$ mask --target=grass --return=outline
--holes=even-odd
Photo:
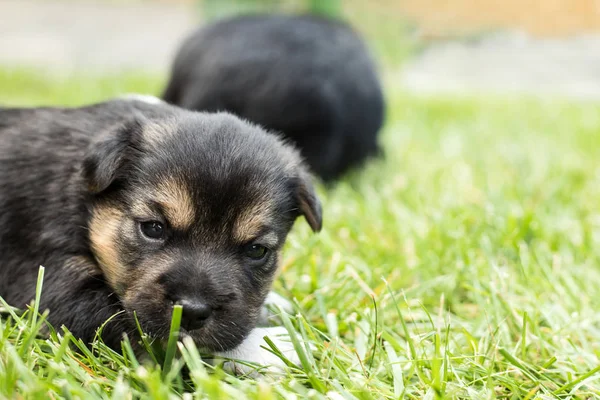
[[[180,343],[167,364],[143,364],[132,356],[127,343],[119,354],[98,343],[90,350],[59,328],[49,339],[35,336],[44,320],[32,310],[20,315],[11,310],[0,323],[0,398],[203,398],[268,399],[272,398],[389,399],[587,399],[600,397],[600,167],[600,115],[597,104],[577,104],[521,98],[487,99],[438,99],[410,97],[390,89],[388,122],[382,138],[388,155],[347,178],[331,191],[321,190],[325,213],[325,230],[315,237],[300,220],[289,239],[276,289],[295,302],[297,314],[283,320],[288,328],[298,330],[303,340],[295,343],[301,352],[302,366],[265,381],[235,378],[203,364],[192,342]],[[81,104],[129,91],[157,93],[162,84],[161,77],[125,75],[56,79],[33,72],[0,69],[0,104]],[[307,352],[305,342],[314,344],[315,353]]]

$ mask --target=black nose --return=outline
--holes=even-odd
[[[181,326],[187,330],[192,330],[199,329],[205,322],[210,316],[212,312],[212,308],[204,302],[198,301],[186,300],[182,300],[177,303],[182,304],[183,310],[182,317]]]

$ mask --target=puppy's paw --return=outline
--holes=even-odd
[[[271,348],[264,339],[266,335],[275,345],[278,350],[292,363],[299,366],[300,362],[299,358],[294,348],[288,333],[284,327],[280,326],[276,327],[255,328],[245,340],[237,347],[230,351],[215,354],[220,357],[228,359],[223,366],[225,370],[236,375],[248,375],[255,378],[260,376],[258,372],[263,371],[271,373],[282,372],[286,364],[283,360],[269,350]]]
[[[164,104],[164,101],[154,96],[134,93],[127,93],[119,97],[120,98],[124,100],[134,100],[143,102],[151,104]]]
[[[267,326],[273,323],[281,323],[281,321],[278,317],[279,313],[279,307],[285,312],[289,314],[293,312],[293,308],[292,303],[280,295],[272,291],[271,291],[266,298],[262,308],[261,313],[259,317],[258,326]]]
[[[290,313],[294,310],[291,302],[286,299],[282,296],[272,291],[270,291],[265,300],[264,305],[270,307],[281,307],[285,312]]]

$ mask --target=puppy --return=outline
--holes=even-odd
[[[114,316],[102,329],[102,339],[117,350],[124,333],[136,337],[136,317],[144,331],[159,340],[168,336],[173,306],[181,303],[183,310],[181,335],[191,337],[201,349],[224,354],[248,354],[248,346],[238,347],[249,336],[255,344],[257,333],[252,334],[277,268],[280,250],[296,218],[302,214],[315,232],[321,229],[323,214],[310,177],[297,151],[274,136],[227,113],[210,114],[188,111],[159,102],[151,103],[132,98],[114,100],[80,108],[0,108],[0,295],[12,306],[24,307],[34,297],[38,265],[46,268],[40,309],[50,309],[49,320],[54,326],[64,325],[85,342],[93,341],[98,327]]]
[[[255,15],[236,17],[211,24],[198,30],[184,41],[173,63],[170,79],[162,97],[166,101],[189,109],[212,111],[225,110],[283,134],[297,144],[312,170],[324,180],[331,182],[352,167],[360,166],[365,159],[378,153],[377,135],[384,120],[384,99],[373,61],[363,41],[347,24],[322,17],[310,16]]]

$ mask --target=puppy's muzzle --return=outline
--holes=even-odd
[[[183,309],[181,325],[185,330],[192,331],[201,328],[213,313],[213,309],[209,304],[199,299],[188,298],[177,301],[176,303],[181,305]]]
[[[181,327],[188,331],[192,331],[200,329],[204,326],[213,318],[217,318],[220,312],[226,311],[229,305],[238,297],[230,285],[217,279],[211,279],[210,275],[196,264],[181,264],[162,275],[158,282],[163,286],[165,293],[165,302],[172,305],[181,305],[183,310],[181,323]]]

